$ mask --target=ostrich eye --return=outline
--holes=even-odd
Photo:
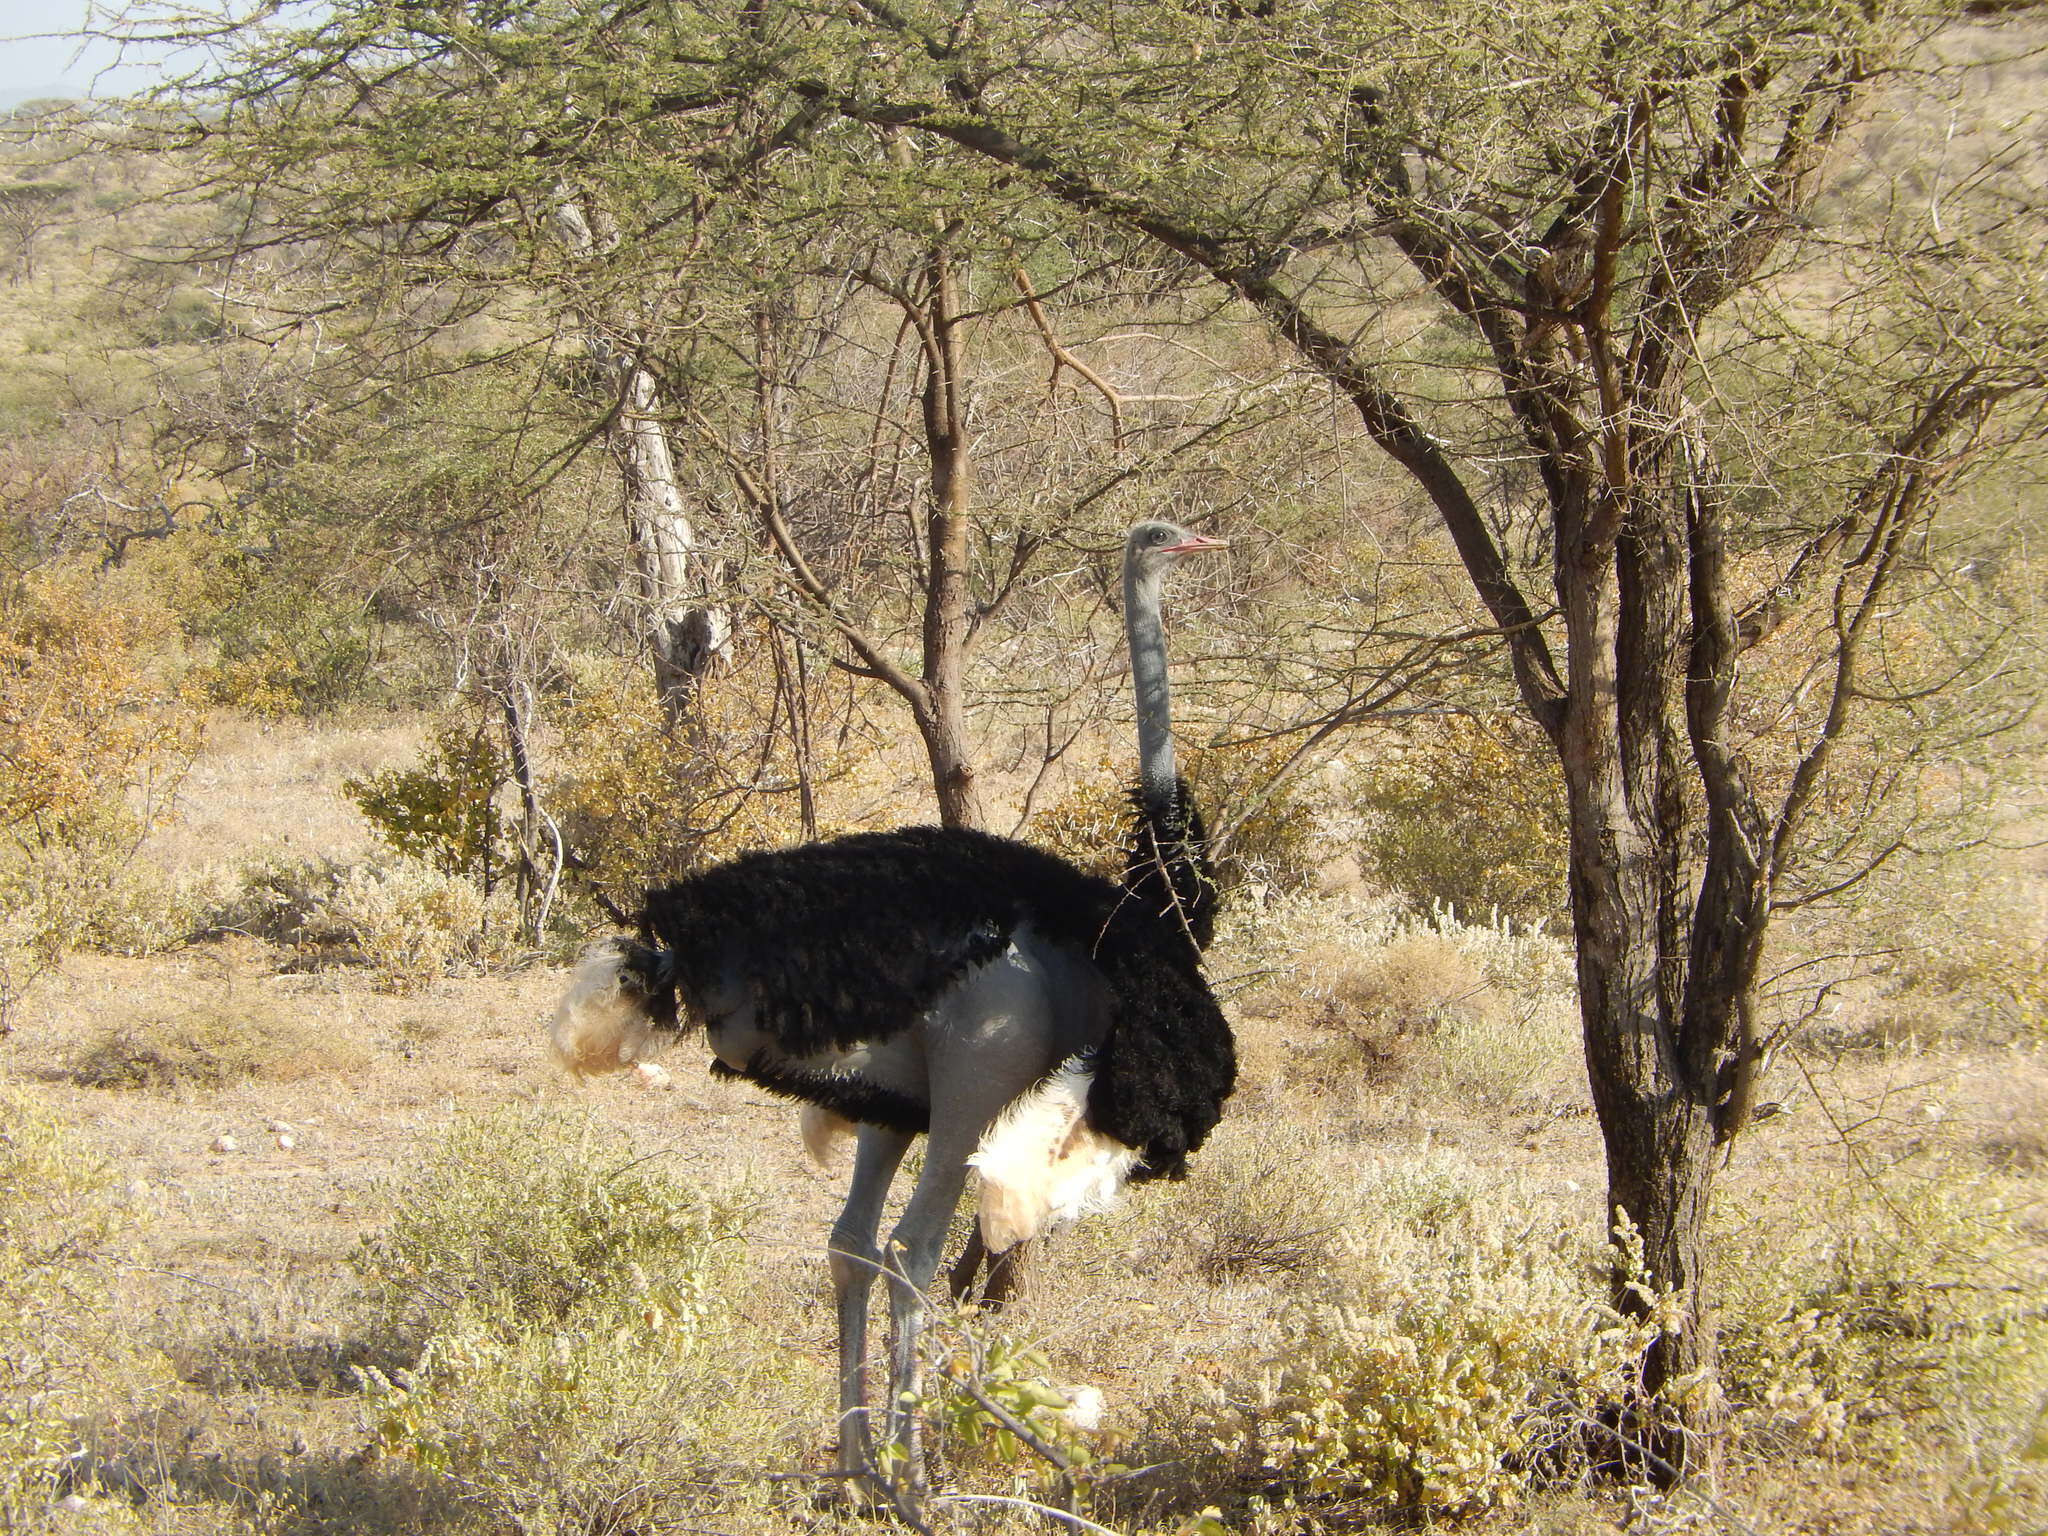
[[[1165,542],[1168,537],[1164,529],[1155,529],[1150,536],[1150,541],[1155,544],[1160,544]]]

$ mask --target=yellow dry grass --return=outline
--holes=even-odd
[[[436,980],[394,996],[359,968],[290,973],[266,945],[233,938],[147,959],[77,956],[34,995],[0,1049],[0,1080],[29,1095],[108,1170],[123,1241],[97,1260],[137,1354],[102,1360],[75,1430],[84,1452],[50,1530],[464,1536],[471,1532],[717,1529],[743,1536],[870,1527],[812,1499],[831,1441],[833,1322],[821,1253],[843,1180],[806,1162],[789,1105],[701,1072],[693,1044],[672,1055],[670,1089],[620,1079],[575,1089],[548,1064],[541,1031],[562,974],[546,967]],[[1230,1113],[1184,1185],[1141,1187],[1113,1214],[1049,1238],[1018,1309],[974,1335],[1042,1358],[1051,1384],[1099,1388],[1109,1405],[1101,1454],[1156,1470],[1105,1487],[1094,1516],[1117,1531],[1178,1532],[1213,1504],[1232,1530],[1376,1528],[1393,1518],[1357,1501],[1248,1504],[1247,1423],[1317,1297],[1348,1274],[1413,1315],[1478,1234],[1511,1255],[1518,1231],[1600,1235],[1600,1147],[1577,1063],[1562,947],[1539,934],[1414,916],[1358,893],[1240,899],[1211,965],[1239,1029],[1245,1073]],[[1731,1356],[1767,1355],[1787,1394],[1732,1451],[1710,1506],[1559,1485],[1461,1519],[1471,1531],[1999,1531],[2048,1517],[2020,1435],[2022,1396],[2048,1379],[2010,1349],[2047,1297],[2048,1183],[2038,1119],[2048,1101],[2048,1065],[2035,1053],[1954,1045],[1938,1050],[1851,1051],[1782,1066],[1766,1097],[1782,1106],[1739,1147],[1723,1183],[1733,1253],[1784,1291],[1786,1320],[1732,1283]],[[705,1353],[660,1354],[718,1409],[664,1400],[638,1354],[526,1333],[485,1313],[446,1325],[474,1391],[405,1393],[418,1342],[391,1327],[362,1268],[363,1240],[385,1235],[451,1132],[495,1111],[567,1125],[584,1112],[622,1142],[605,1169],[645,1159],[680,1188],[751,1192],[741,1260],[719,1271]],[[333,787],[342,774],[402,760],[419,735],[394,719],[360,727],[218,726],[187,791],[186,823],[156,845],[169,865],[362,851]],[[491,1411],[539,1414],[550,1348],[605,1386],[607,1415],[564,1420],[559,1466],[599,1467],[577,1430],[616,1435],[659,1485],[652,1501],[590,1469],[565,1487],[531,1482],[527,1441]],[[1836,1433],[1802,1394],[1872,1392],[1882,1369],[1929,1391],[1953,1374],[1952,1416],[1912,1419],[1908,1446],[1851,1422]],[[1946,1308],[1971,1270],[1917,1267],[1916,1232],[1943,1264],[1978,1254],[1988,1290],[1909,1336],[1857,1330],[1838,1299],[1877,1279]],[[986,1448],[939,1463],[944,1488],[989,1494],[1045,1485]],[[1861,1376],[1835,1382],[1773,1329],[1835,1329]],[[435,1437],[458,1412],[498,1460],[436,1469]],[[1506,1348],[1498,1329],[1557,1325],[1558,1310],[1498,1303],[1477,1348]],[[914,779],[874,763],[860,781],[863,802],[915,804]],[[962,1530],[1027,1529],[958,1507],[944,1516]]]

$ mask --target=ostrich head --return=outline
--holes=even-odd
[[[1186,554],[1221,550],[1228,547],[1228,541],[1194,532],[1171,522],[1156,519],[1142,521],[1132,526],[1127,539],[1127,558],[1135,574],[1142,579],[1159,580]]]
[[[578,1078],[616,1071],[645,1060],[654,1051],[656,1030],[675,1025],[674,977],[661,951],[623,938],[612,938],[591,946],[579,961],[549,1031],[557,1061]]]

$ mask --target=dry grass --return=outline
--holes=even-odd
[[[229,960],[221,960],[152,1008],[138,1009],[132,1016],[94,1026],[64,1059],[63,1074],[84,1087],[104,1089],[215,1090],[246,1079],[277,1084],[360,1070],[371,1062],[372,1050],[359,1034],[308,1014],[259,982]]]
[[[676,1087],[563,1085],[537,1046],[557,974],[437,977],[395,996],[362,967],[290,972],[291,947],[236,938],[148,959],[78,956],[34,998],[0,1048],[0,1071],[110,1174],[97,1199],[126,1226],[102,1279],[131,1349],[98,1357],[73,1437],[76,1508],[45,1517],[54,1531],[470,1536],[501,1532],[714,1529],[740,1536],[885,1527],[814,1506],[807,1482],[829,1447],[833,1326],[821,1251],[844,1181],[805,1162],[787,1104],[701,1074],[687,1045],[670,1062]],[[1253,1404],[1333,1286],[1373,1317],[1440,1341],[1553,1350],[1600,1221],[1601,1161],[1577,1060],[1565,948],[1543,934],[1413,916],[1356,893],[1237,901],[1212,964],[1239,1026],[1244,1078],[1230,1113],[1184,1184],[1137,1189],[1118,1211],[1049,1239],[1018,1311],[972,1327],[1049,1388],[1096,1387],[1109,1405],[1096,1453],[1159,1469],[1105,1486],[1094,1512],[1119,1531],[1169,1533],[1216,1504],[1234,1531],[1377,1528],[1397,1519],[1350,1485],[1284,1509],[1239,1420],[1217,1420],[1217,1404]],[[2048,1251],[2040,1120],[2048,1105],[2048,1066],[2034,1053],[1951,1047],[1804,1055],[1766,1089],[1784,1107],[1739,1146],[1722,1195],[1735,1274],[1723,1281],[1744,1428],[1713,1508],[1474,1472],[1501,1507],[1458,1517],[1473,1531],[1824,1531],[1850,1536],[2026,1529],[2048,1514],[2024,1448],[2038,1306]],[[602,1321],[575,1297],[558,1322],[463,1303],[477,1284],[409,1286],[408,1230],[449,1256],[497,1253],[495,1233],[523,1228],[544,1255],[558,1215],[590,1227],[608,1179],[630,1166],[678,1191],[755,1190],[747,1236],[701,1296],[717,1326],[680,1355],[605,1343],[647,1326],[645,1309]],[[336,733],[231,725],[209,750],[250,771],[218,792],[251,797],[247,819],[194,804],[218,838],[181,856],[211,861],[318,857],[327,847],[276,838],[307,775],[339,774],[349,750]],[[1530,1232],[1558,1236],[1520,1300],[1438,1306],[1461,1258],[1489,1245],[1507,1263]],[[1046,1485],[988,1437],[963,1436],[940,1459],[941,1486],[989,1494]],[[523,1181],[558,1154],[562,1126],[588,1123],[598,1174],[562,1196]],[[587,1414],[551,1418],[548,1362],[568,1359],[594,1387]],[[338,802],[301,823],[353,851]],[[423,1334],[464,1374],[417,1376]],[[452,1304],[399,1316],[386,1302],[433,1292]],[[1350,1400],[1407,1390],[1384,1372]],[[1334,1332],[1315,1347],[1341,1363],[1352,1336]],[[398,726],[363,751],[411,750]],[[962,1530],[1024,1527],[952,1512]],[[1995,1269],[2007,1291],[1956,1288]],[[1877,1435],[1888,1402],[1902,1435]]]
[[[426,734],[415,716],[339,717],[325,721],[280,723],[218,711],[210,720],[205,741],[182,787],[179,817],[154,835],[144,853],[170,868],[196,870],[221,865],[238,866],[259,855],[356,862],[371,853],[376,844],[366,823],[339,791],[343,779],[411,762]]]

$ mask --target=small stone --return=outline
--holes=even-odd
[[[57,1506],[61,1510],[72,1513],[83,1512],[90,1507],[89,1501],[84,1497],[76,1493],[72,1493],[59,1500]]]
[[[239,1144],[236,1138],[232,1134],[222,1133],[216,1137],[212,1144],[212,1150],[218,1153],[231,1153],[237,1151]]]
[[[634,1070],[643,1086],[658,1089],[669,1089],[673,1087],[673,1078],[665,1068],[655,1062],[643,1061],[635,1064]]]
[[[295,1137],[287,1133],[281,1133],[276,1136],[276,1146],[280,1151],[291,1152],[297,1144]]]
[[[294,1128],[290,1123],[276,1119],[267,1122],[267,1128],[273,1135],[284,1135],[292,1132]]]

